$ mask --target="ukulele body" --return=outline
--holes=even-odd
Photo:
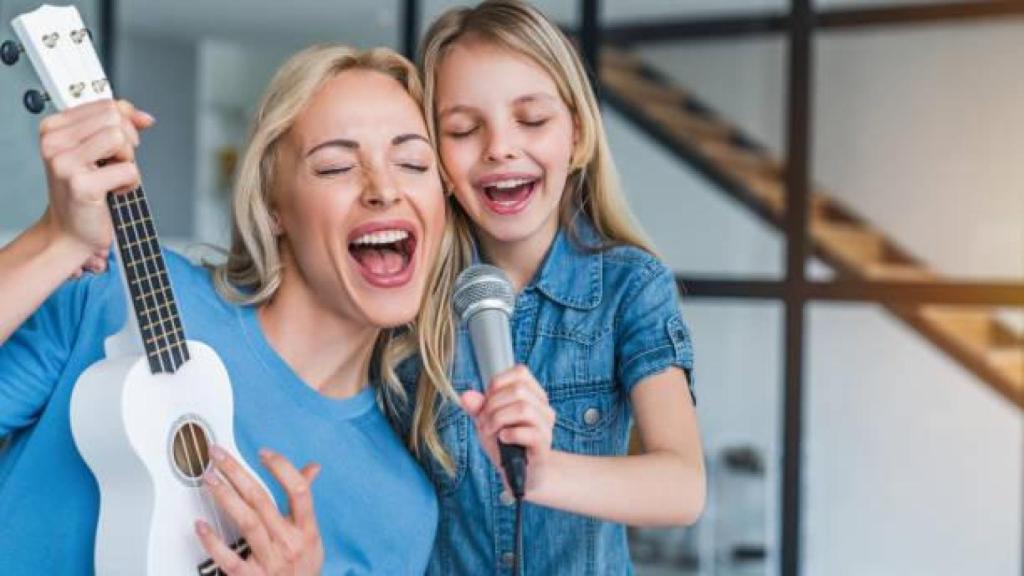
[[[113,353],[117,336],[107,342],[108,357],[92,365],[79,377],[71,398],[71,425],[75,443],[100,486],[100,506],[95,546],[96,574],[194,575],[207,557],[193,528],[199,518],[220,531],[229,546],[238,539],[237,527],[217,507],[201,480],[210,467],[208,447],[214,443],[235,457],[255,479],[260,479],[240,456],[234,440],[232,388],[225,367],[211,347],[194,340],[186,341],[191,358],[172,373],[152,374],[145,355]]]

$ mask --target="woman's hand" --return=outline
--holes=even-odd
[[[83,270],[98,272],[105,268],[107,254],[114,235],[105,198],[108,192],[125,192],[139,186],[140,178],[135,162],[134,150],[139,145],[139,131],[152,125],[155,119],[126,102],[108,100],[82,105],[48,117],[40,123],[40,152],[44,161],[48,184],[49,204],[42,222],[53,240],[62,241],[81,257],[81,267],[72,276],[79,276]]]
[[[260,451],[261,461],[273,474],[288,495],[291,516],[286,518],[281,515],[271,497],[253,477],[233,458],[218,447],[212,447],[211,452],[216,472],[208,473],[205,480],[219,507],[229,514],[248,543],[252,553],[248,559],[243,559],[205,522],[197,521],[196,530],[203,546],[220,569],[230,576],[297,575],[319,575],[324,561],[324,550],[313,507],[311,485],[320,470],[319,464],[308,464],[300,472],[284,457],[264,449]]]
[[[522,446],[526,449],[527,463],[526,493],[528,498],[530,492],[543,484],[545,468],[551,454],[555,412],[549,405],[546,393],[526,366],[518,365],[495,377],[489,385],[485,394],[475,391],[464,392],[461,396],[461,404],[473,420],[482,445],[493,464],[502,471],[497,443],[499,439],[503,443]]]

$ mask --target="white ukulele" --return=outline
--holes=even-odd
[[[107,195],[127,305],[125,327],[104,342],[105,358],[88,368],[77,381],[71,400],[71,427],[76,445],[100,485],[100,507],[95,546],[95,572],[101,575],[206,575],[222,573],[203,550],[194,531],[195,520],[203,519],[244,557],[249,551],[233,523],[219,510],[201,482],[210,467],[209,448],[212,443],[221,446],[245,466],[234,442],[232,389],[226,369],[214,351],[203,343],[186,339],[145,196],[141,187],[124,195]],[[0,52],[3,62],[13,65],[21,52],[27,53],[47,93],[27,92],[24,103],[32,112],[40,112],[48,99],[60,110],[113,96],[88,33],[75,7],[44,6],[11,21],[22,46],[5,41]]]

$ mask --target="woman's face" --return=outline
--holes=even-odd
[[[279,145],[274,186],[274,207],[281,226],[281,248],[285,262],[295,262],[294,276],[318,304],[352,320],[380,327],[398,326],[414,319],[444,226],[444,201],[434,156],[419,105],[395,79],[379,72],[355,69],[342,72],[319,89]]]
[[[484,236],[501,243],[514,243],[540,236],[553,237],[558,225],[558,208],[565,186],[576,137],[572,114],[560,96],[555,83],[548,73],[530,58],[480,41],[463,41],[452,46],[437,70],[436,107],[440,155],[459,202]]]

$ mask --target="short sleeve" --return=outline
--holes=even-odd
[[[620,306],[616,335],[616,359],[618,379],[628,395],[639,382],[672,366],[677,366],[685,372],[693,398],[693,348],[688,328],[681,315],[677,299],[676,283],[671,272],[661,264],[653,264],[636,277],[634,284],[625,294]]]
[[[87,281],[68,282],[51,295],[0,347],[0,437],[32,424],[45,406],[69,359],[83,314]]]

